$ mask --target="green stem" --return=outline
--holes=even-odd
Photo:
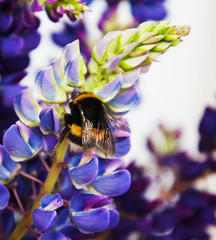
[[[59,146],[56,152],[55,159],[49,172],[48,173],[47,178],[43,185],[42,185],[39,193],[31,209],[28,213],[24,215],[22,219],[15,229],[9,237],[8,240],[18,240],[22,239],[28,231],[28,228],[33,224],[32,215],[33,211],[37,208],[39,207],[39,203],[41,198],[45,195],[47,195],[51,194],[59,175],[62,169],[58,164],[64,161],[65,154],[68,146],[67,139],[64,139],[64,140]]]

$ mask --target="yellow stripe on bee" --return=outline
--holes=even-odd
[[[74,103],[77,103],[77,101],[87,98],[95,98],[99,100],[100,100],[97,96],[92,93],[81,93],[74,101]]]
[[[82,127],[75,124],[72,124],[71,129],[72,130],[70,130],[73,135],[80,137],[82,136]]]

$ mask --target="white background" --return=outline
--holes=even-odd
[[[167,0],[166,5],[168,12],[167,20],[173,25],[191,25],[191,34],[183,38],[184,40],[180,45],[169,50],[160,58],[158,63],[154,63],[147,74],[139,81],[139,88],[141,100],[139,105],[127,115],[131,126],[132,134],[132,147],[131,151],[126,158],[127,161],[135,159],[140,162],[145,163],[149,157],[145,144],[146,137],[152,134],[160,122],[172,128],[180,127],[183,130],[182,143],[184,149],[188,149],[191,153],[196,154],[198,137],[197,131],[199,120],[202,115],[206,104],[216,106],[215,96],[216,88],[216,0]],[[62,49],[53,44],[50,40],[50,33],[61,29],[63,21],[67,18],[60,20],[60,23],[51,23],[43,13],[37,13],[41,20],[41,24],[40,31],[42,35],[42,40],[40,46],[31,54],[32,62],[28,69],[29,73],[28,77],[25,79],[25,83],[33,82],[37,72],[45,67],[54,59],[60,56]],[[97,37],[101,36],[94,29],[94,19],[98,16],[94,9],[100,9],[103,5],[103,1],[99,0],[92,7],[93,11],[86,14],[86,18],[88,18],[89,28]],[[121,18],[125,17],[125,11]]]

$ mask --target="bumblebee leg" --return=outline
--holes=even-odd
[[[70,128],[70,126],[68,125],[66,125],[63,130],[61,134],[58,139],[58,141],[53,150],[52,158],[54,158],[56,153],[56,151],[58,147],[64,139],[69,132]]]
[[[71,125],[73,122],[73,118],[70,114],[66,113],[64,116],[65,125]]]

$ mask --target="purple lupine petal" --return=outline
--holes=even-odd
[[[20,164],[18,164],[10,158],[9,154],[6,151],[2,145],[0,145],[0,181],[4,183],[4,182],[7,183],[6,179],[7,180],[12,180],[16,174],[16,170],[17,172],[19,168],[20,170]],[[3,181],[4,180],[6,181]]]
[[[82,154],[84,153],[80,153],[73,155],[71,159],[70,159],[68,163],[69,165],[69,167],[73,167],[78,166],[81,160]]]
[[[107,106],[114,112],[126,112],[130,110],[134,105],[136,105],[139,99],[138,92],[135,85],[133,85],[130,89],[123,91],[118,94],[114,97],[111,101],[107,102]]]
[[[43,4],[40,3],[40,0],[33,0],[31,4],[31,10],[34,12],[42,11],[43,9]]]
[[[12,74],[19,71],[23,71],[29,64],[30,60],[29,61],[29,56],[25,55],[19,55],[12,58],[5,58],[3,62],[1,62],[2,68],[1,67],[2,71],[4,68],[4,74]]]
[[[61,233],[57,231],[51,231],[47,232],[41,235],[38,239],[39,240],[68,240],[71,238],[66,237]]]
[[[135,84],[138,79],[139,79],[140,75],[140,68],[137,68],[137,69],[130,71],[127,72],[122,74],[122,88],[128,88],[132,86],[134,84]]]
[[[49,107],[45,108],[40,112],[39,118],[40,116],[40,129],[43,133],[44,134],[59,133],[61,132],[62,125],[61,123],[61,119],[58,118],[61,116],[57,116],[60,114],[57,114],[57,113],[54,106]]]
[[[38,208],[34,210],[32,214],[32,217],[34,224],[37,228],[39,230],[42,232],[48,231],[52,229],[55,225],[57,221],[57,215],[56,211],[45,211]]]
[[[78,193],[80,194],[75,195],[71,200],[69,204],[69,206],[72,212],[86,211],[93,207],[100,207],[104,206],[108,204],[112,201],[112,199],[104,197],[105,196],[100,196],[92,194]],[[104,200],[107,199],[109,200]]]
[[[69,61],[67,65],[66,64],[65,73],[65,78],[68,85],[73,87],[77,87],[81,86],[84,82],[84,76],[82,72],[80,58],[82,56],[78,55],[76,57]]]
[[[2,85],[4,84],[3,81],[5,80],[7,81],[4,77],[4,79],[2,77],[2,81],[1,84],[2,84],[0,88],[1,93],[2,101],[5,106],[13,106],[15,97],[17,94],[19,92],[25,89],[26,87],[16,84]]]
[[[71,168],[70,170],[69,168],[69,173],[73,183],[76,188],[82,188],[87,185],[88,185],[93,181],[94,181],[97,176],[98,170],[98,160],[95,156],[91,161],[84,165]]]
[[[109,60],[104,64],[103,63],[102,69],[103,69],[107,72],[109,73],[110,72],[116,67],[122,58],[123,56],[123,54],[119,54],[121,55],[118,55],[114,57]]]
[[[96,191],[103,195],[110,196],[118,196],[123,194],[128,191],[129,188],[131,183],[131,177],[129,171],[125,170],[121,170],[119,171],[114,173],[110,175],[104,176],[98,176],[95,181],[91,184]]]
[[[118,74],[114,74],[109,77],[111,79],[108,79],[108,83],[107,83],[103,86],[99,85],[99,86],[93,89],[93,93],[99,97],[103,102],[107,102],[114,98],[117,94],[121,88],[122,84],[122,74],[120,73]]]
[[[42,108],[36,101],[33,96],[32,92],[30,88],[29,88],[21,91],[16,97],[14,101],[14,108],[17,115],[22,122],[28,126],[38,126],[40,121],[39,116],[39,114],[42,109]]]
[[[59,193],[55,194],[53,194],[46,196],[42,197],[40,201],[40,205],[44,211],[53,211],[59,208],[63,205],[63,201]]]
[[[73,212],[71,218],[75,225],[81,232],[85,233],[89,233],[100,232],[106,229],[109,225],[110,220],[109,215],[109,210],[108,210],[104,208],[100,208],[102,209],[97,209],[91,210],[84,212]]]
[[[109,159],[108,161],[105,159],[100,158],[99,161],[99,166],[98,175],[108,175],[116,170],[124,164],[124,161],[120,159]]]
[[[65,71],[64,67],[64,63],[62,58],[60,58],[56,60],[52,63],[53,71],[56,82],[60,88],[61,86],[65,91],[66,92],[71,93],[73,90],[74,89],[66,84],[64,71]]]
[[[1,85],[2,85],[1,87],[8,85],[12,86],[14,84],[15,86],[15,84],[20,82],[26,75],[27,73],[23,71],[17,71],[19,72],[9,73],[7,74],[9,75],[2,76],[1,81]],[[16,95],[19,91],[17,89]],[[23,87],[24,89],[24,86]]]
[[[65,91],[57,84],[54,74],[52,65],[51,65],[44,70],[43,70],[38,73],[35,80],[36,88],[41,98],[44,102],[53,103],[61,103],[66,102],[67,98]]]
[[[109,204],[113,202],[113,199],[108,197],[107,198],[103,198],[102,200],[97,202],[97,203],[92,206],[92,208],[96,209],[99,208],[100,208]]]
[[[119,222],[120,216],[118,211],[116,210],[109,210],[110,216],[110,220],[109,224],[108,229],[111,229],[117,226]]]
[[[115,145],[115,149],[116,149],[115,153],[113,157],[116,158],[122,157],[126,155],[130,150],[131,146],[130,139],[129,137],[124,137],[126,138],[116,138],[114,141]]]
[[[79,40],[76,40],[71,43],[66,45],[63,50],[62,55],[62,57],[64,64],[65,67],[68,63],[68,62],[72,60],[79,55],[80,55],[80,53]]]
[[[108,33],[107,33],[102,40],[99,41],[94,47],[92,53],[92,58],[99,64],[104,64],[106,59],[106,52],[107,54],[109,44],[123,32],[121,31],[113,31]]]
[[[4,57],[8,57],[10,58],[15,56],[19,54],[24,44],[24,42],[22,38],[15,36],[13,37],[7,38],[3,38],[1,44],[1,55]]]
[[[0,31],[3,32],[7,31],[8,29],[11,25],[13,21],[13,18],[11,14],[2,12],[1,10],[0,13]]]
[[[106,156],[105,153],[99,150],[98,151],[98,156],[99,156],[105,159],[108,157],[109,159],[112,158],[116,158],[116,159],[124,156],[129,152],[131,147],[130,139],[127,135],[127,137],[119,137],[115,138],[114,142],[115,146],[115,153],[114,155],[110,155]]]
[[[0,210],[5,209],[8,204],[10,197],[9,191],[8,190],[4,185],[0,183],[0,197],[1,195],[0,200]]]
[[[39,132],[35,129],[31,129],[27,127],[20,122],[17,122],[17,123],[11,126],[5,133],[3,139],[3,145],[5,149],[9,154],[11,158],[15,161],[23,161],[29,159],[33,157],[40,151],[43,146],[43,143],[42,138]],[[16,141],[13,140],[16,139]]]
[[[39,45],[40,39],[41,38],[39,33],[34,31],[28,31],[30,32],[26,32],[22,34],[22,37],[24,41],[24,45],[22,49],[22,51],[27,52],[29,52],[34,49]]]

